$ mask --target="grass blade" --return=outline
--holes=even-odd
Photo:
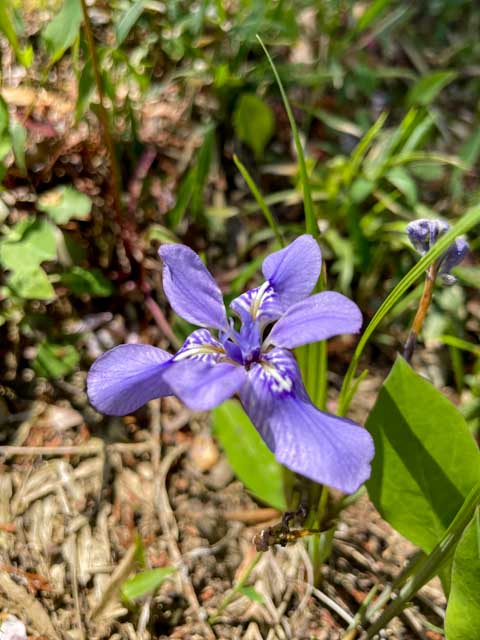
[[[282,249],[285,245],[280,229],[274,217],[253,179],[246,168],[236,154],[232,157],[237,168],[240,172],[255,199],[267,222],[273,231]]]

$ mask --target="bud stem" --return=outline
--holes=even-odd
[[[427,269],[424,287],[417,311],[413,321],[412,326],[404,347],[403,356],[407,362],[411,361],[416,344],[417,337],[421,330],[432,300],[434,287],[438,271],[438,263],[434,263]]]

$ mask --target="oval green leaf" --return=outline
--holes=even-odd
[[[372,473],[367,485],[370,498],[382,516],[403,535],[427,552],[432,550],[454,518],[472,487],[480,480],[480,454],[460,411],[429,382],[413,371],[403,358],[398,357],[380,392],[366,425],[375,442],[376,453],[372,466]]]

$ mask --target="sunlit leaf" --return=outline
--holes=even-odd
[[[45,193],[39,198],[37,205],[39,210],[46,212],[57,224],[64,224],[73,218],[83,220],[88,218],[90,214],[92,205],[91,199],[86,195],[69,186],[61,186]]]
[[[128,602],[132,602],[153,592],[161,586],[177,569],[173,567],[163,567],[146,570],[128,579],[121,587],[121,592],[124,599]]]
[[[374,438],[376,453],[372,466],[372,474],[367,486],[371,500],[384,518],[404,536],[428,552],[433,549],[462,505],[466,496],[480,478],[480,454],[460,411],[429,382],[413,371],[403,358],[398,357],[380,392],[367,421],[367,427]]]
[[[54,229],[48,221],[30,217],[13,226],[0,245],[0,263],[7,269],[14,271],[29,271],[38,266],[44,261],[56,259],[56,247]]]
[[[50,300],[55,297],[55,291],[44,270],[39,266],[35,268],[25,269],[12,272],[7,281],[8,286],[14,294],[23,299]]]
[[[247,585],[240,588],[238,592],[247,597],[249,600],[263,604],[265,601],[263,596],[252,586]]]

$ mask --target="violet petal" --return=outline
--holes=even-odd
[[[355,333],[360,330],[362,322],[362,315],[357,305],[341,294],[331,291],[325,291],[309,297],[294,305],[277,321],[267,339],[270,344],[291,349],[306,344],[322,340],[345,333]]]
[[[288,246],[266,257],[263,263],[262,270],[264,275],[279,297],[283,310],[305,298],[312,292],[319,278],[322,260],[320,249],[316,240],[310,234],[303,234]]]
[[[172,355],[161,349],[149,345],[127,344],[115,347],[96,360],[89,371],[87,379],[87,392],[91,403],[98,411],[110,415],[125,415],[131,413],[150,400],[162,396],[172,395],[171,388],[163,381],[163,375],[172,360]]]
[[[165,293],[172,307],[179,316],[190,322],[199,326],[223,329],[227,327],[226,313],[221,292],[215,281],[197,254],[187,246],[178,244],[167,244],[160,247],[159,254],[163,261],[163,285]]]
[[[264,364],[254,364],[249,372],[249,381],[241,390],[240,397],[245,410],[278,461],[290,469],[315,481],[349,493],[356,491],[368,478],[371,472],[370,463],[374,454],[373,442],[369,433],[354,422],[319,411],[310,401],[303,385],[298,367],[292,354],[282,349],[274,349],[265,356]]]
[[[164,379],[169,384],[175,395],[179,397],[187,407],[193,410],[205,411],[214,408],[236,393],[246,381],[247,377],[245,369],[241,366],[224,362],[216,364],[197,360],[188,359],[180,362],[176,362],[165,372]]]

